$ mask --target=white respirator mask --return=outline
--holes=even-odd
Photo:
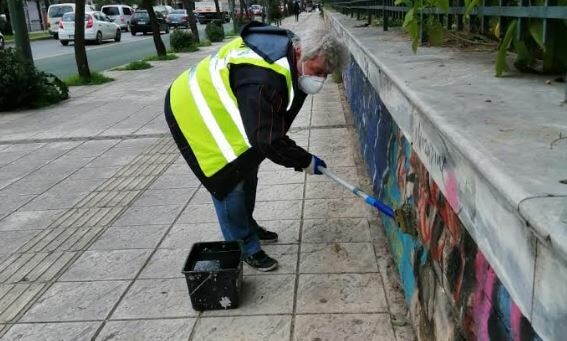
[[[301,75],[298,79],[299,86],[301,90],[307,94],[315,94],[319,92],[322,88],[326,79],[325,77],[316,76],[308,75]],[[302,63],[302,70],[304,66],[304,63]]]

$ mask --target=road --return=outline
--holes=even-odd
[[[141,35],[133,36],[127,32],[123,32],[121,42],[108,41],[100,45],[87,45],[87,53],[89,64],[91,71],[101,71],[112,68],[155,54],[155,47],[151,35]],[[49,40],[35,41],[31,43],[35,64],[38,69],[47,72],[52,73],[63,79],[73,75],[77,73],[73,46],[72,42],[69,46],[62,46],[58,40],[51,39]],[[162,39],[167,48],[169,48],[169,34],[162,34]],[[205,25],[198,25],[200,37],[205,37]],[[232,30],[232,23],[225,24],[225,31]]]

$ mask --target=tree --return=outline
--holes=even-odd
[[[84,33],[85,35],[85,0],[76,0],[75,11],[74,26],[75,24],[74,45],[75,57],[79,76],[84,79],[90,79],[91,75],[89,67],[88,62],[85,46]]]
[[[191,31],[194,38],[196,42],[200,42],[199,34],[195,17],[193,14],[194,5],[194,1],[192,0],[183,0],[183,3],[187,11],[189,18],[189,22]]]
[[[150,19],[150,23],[152,28],[152,33],[155,46],[156,50],[158,56],[166,56],[167,52],[164,44],[161,38],[160,31],[160,26],[157,19],[153,6],[153,0],[143,0],[143,4],[147,11]]]
[[[214,0],[217,17],[217,19],[223,19],[221,15],[220,8],[218,0]]]

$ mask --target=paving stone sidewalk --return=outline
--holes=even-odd
[[[171,81],[181,71],[213,51],[219,44],[173,61],[158,63],[150,70],[128,73],[110,72],[118,80],[102,86],[74,89],[69,102],[43,110],[0,115],[0,340],[372,340],[413,340],[414,334],[406,319],[406,310],[393,265],[376,213],[323,176],[308,176],[265,161],[260,167],[256,219],[264,226],[279,233],[279,243],[265,246],[265,250],[281,262],[278,271],[260,274],[246,266],[240,307],[235,310],[198,312],[192,310],[181,269],[193,242],[222,239],[210,197],[186,166],[168,132],[162,114],[163,95]],[[325,160],[331,169],[353,182],[369,185],[358,155],[353,129],[343,108],[340,85],[329,80],[320,94],[307,100],[289,135],[299,144]],[[299,34],[322,24],[318,14],[301,14],[299,23],[286,19],[283,24]]]

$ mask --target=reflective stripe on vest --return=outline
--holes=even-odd
[[[216,55],[207,57],[190,70],[182,74],[174,81],[170,91],[170,106],[179,127],[194,153],[198,163],[205,176],[210,177],[251,147],[245,131],[238,104],[230,86],[229,69],[229,64],[249,64],[270,69],[285,77],[289,93],[288,98],[287,111],[291,106],[294,95],[290,67],[287,58],[283,58],[271,64],[266,61],[260,56],[244,45],[242,38],[237,38],[221,48]]]

